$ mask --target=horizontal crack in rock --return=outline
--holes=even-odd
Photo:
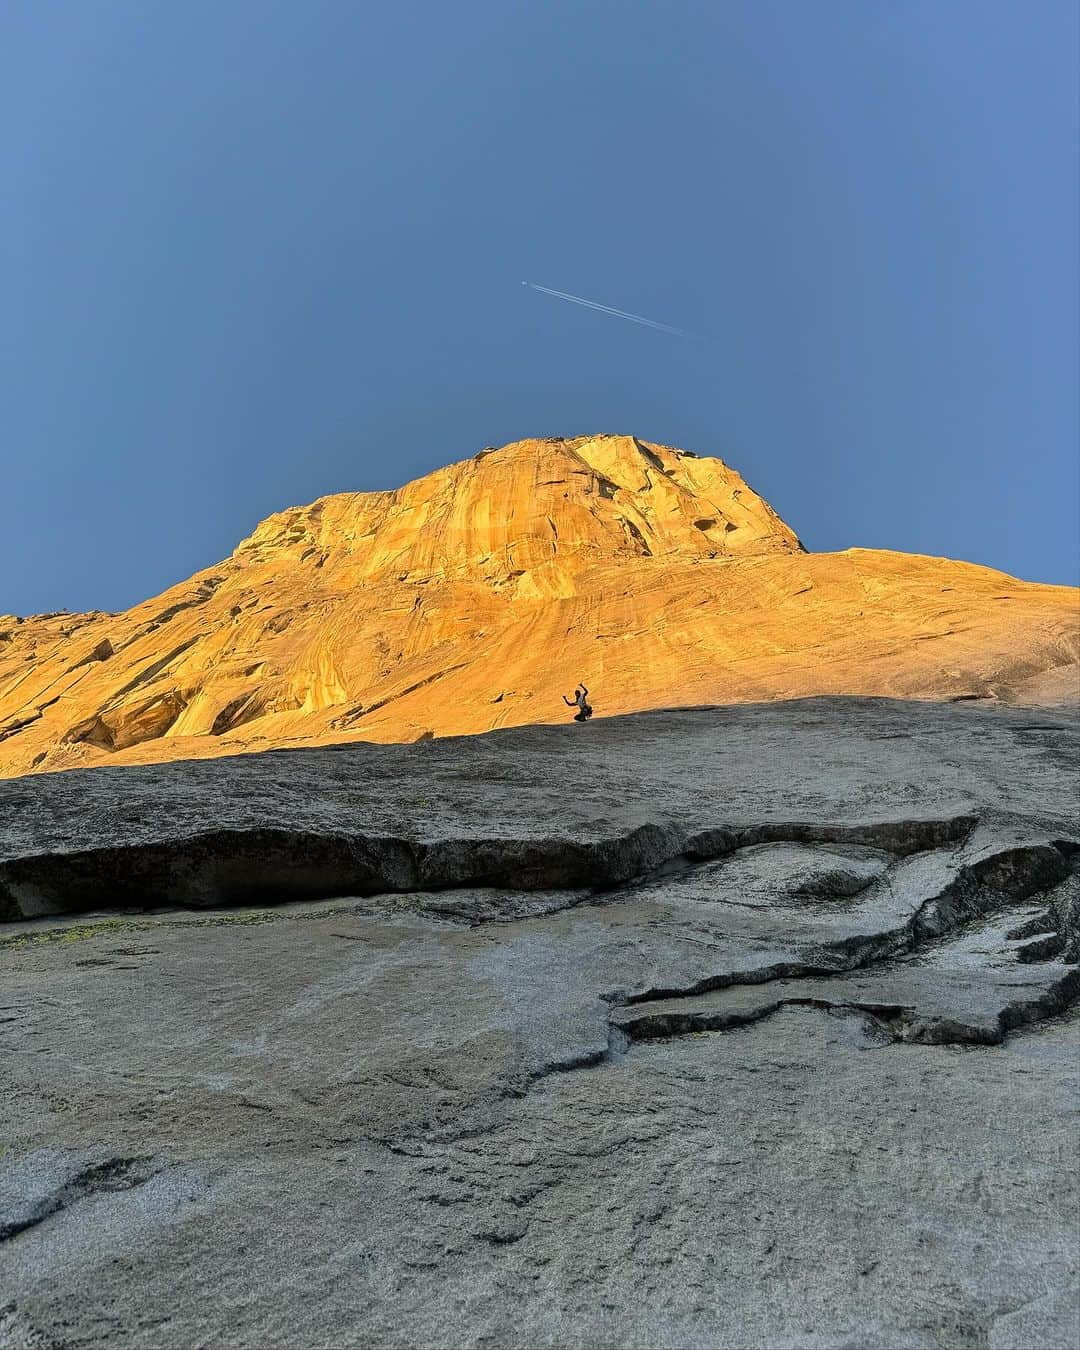
[[[975,818],[963,816],[948,819],[842,826],[776,822],[687,833],[672,824],[644,824],[624,834],[598,839],[455,839],[427,842],[358,833],[326,835],[275,827],[214,831],[151,843],[9,858],[0,863],[0,920],[109,907],[141,909],[171,905],[198,908],[413,891],[433,891],[469,886],[502,886],[513,891],[616,886],[679,862],[716,859],[735,849],[762,842],[850,843],[885,848],[901,856],[964,837]]]
[[[1072,966],[1042,991],[1033,991],[1032,998],[1013,1000],[1000,1010],[993,1021],[921,1014],[914,1005],[870,998],[801,994],[784,995],[747,1009],[715,1009],[710,1011],[646,1010],[617,1023],[617,1028],[631,1043],[710,1031],[723,1031],[759,1022],[787,1007],[803,1006],[829,1011],[853,1011],[872,1016],[886,1027],[891,1040],[912,1044],[964,1044],[997,1045],[1004,1040],[1006,1031],[1060,1014],[1080,996],[1080,970]]]

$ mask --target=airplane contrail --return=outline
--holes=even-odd
[[[623,319],[663,332],[680,337],[709,341],[700,335],[641,316],[551,288],[528,281],[522,281],[522,285],[551,296],[583,306],[592,310]]]

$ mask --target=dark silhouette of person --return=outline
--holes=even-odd
[[[587,700],[588,688],[582,683],[576,688],[574,698],[570,699],[563,695],[563,701],[568,706],[575,707],[579,710],[574,717],[574,721],[585,722],[593,715],[593,709]]]

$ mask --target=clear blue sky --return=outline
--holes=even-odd
[[[1034,580],[1075,581],[1078,555],[1078,10],[1075,0],[545,0],[528,6],[503,0],[6,0],[0,7],[0,142],[6,203],[0,218],[2,309],[0,612],[123,607],[221,558],[265,514],[330,492],[392,486],[491,444],[532,435],[626,432],[728,458],[816,550],[874,545],[977,560]],[[526,278],[714,337],[695,344],[565,304],[521,287]]]

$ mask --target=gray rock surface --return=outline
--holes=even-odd
[[[654,1346],[1020,1350],[1077,1345],[1080,929],[1077,720],[1071,712],[834,699],[731,709],[685,710],[391,748],[364,745],[0,782],[0,1199],[0,1346]]]

